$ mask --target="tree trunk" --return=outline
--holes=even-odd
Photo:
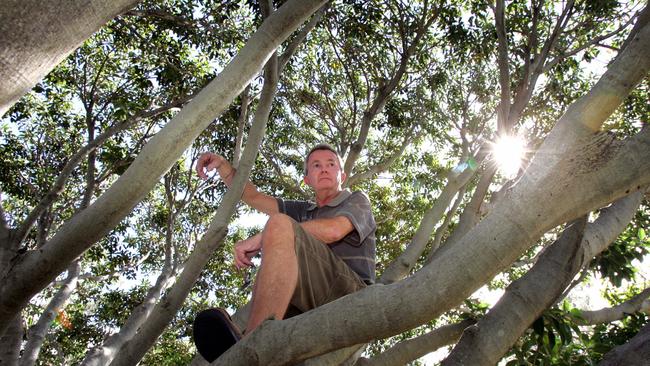
[[[20,347],[22,339],[23,333],[22,320],[20,315],[16,315],[13,319],[11,319],[8,326],[4,332],[0,332],[0,365],[5,366],[18,366],[18,362],[20,351]]]
[[[135,6],[141,0],[119,0],[111,1],[89,0],[53,0],[49,1],[29,0],[10,0],[3,2],[0,20],[0,82],[0,117],[23,95],[83,42],[111,19]]]
[[[89,207],[61,226],[56,235],[37,251],[25,254],[17,262],[15,267],[0,280],[0,332],[7,327],[9,321],[28,303],[29,299],[48,284],[76,258],[117,225],[150,190],[206,126],[214,120],[242,90],[261,69],[264,63],[283,40],[323,4],[326,0],[290,0],[264,22],[239,53],[214,80],[207,85],[197,96],[145,145],[141,152],[126,171],[116,182]]]

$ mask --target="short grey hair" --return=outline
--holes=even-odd
[[[343,163],[342,159],[337,151],[330,144],[324,143],[319,143],[310,149],[308,153],[306,154],[303,165],[303,170],[305,175],[309,174],[308,173],[308,160],[311,154],[316,151],[321,150],[325,150],[333,152],[336,156],[337,157],[340,169],[343,170]]]

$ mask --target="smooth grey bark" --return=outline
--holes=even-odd
[[[446,365],[492,365],[497,363],[523,333],[545,310],[553,305],[581,268],[589,262],[593,256],[606,249],[625,228],[633,217],[643,198],[643,192],[639,191],[620,200],[603,211],[596,221],[586,226],[577,222],[565,229],[561,237],[544,251],[534,266],[523,276],[509,285],[504,294],[494,307],[475,325],[467,329],[454,349],[442,364]],[[589,251],[589,256],[584,254]]]
[[[417,359],[442,347],[456,342],[463,332],[463,330],[475,323],[475,320],[468,319],[457,323],[443,326],[425,334],[399,343],[382,353],[370,359],[359,359],[355,366],[398,366],[405,365],[409,362]]]
[[[31,297],[46,286],[76,258],[117,225],[147,193],[205,127],[209,125],[231,102],[260,70],[264,64],[281,42],[323,4],[326,0],[290,0],[263,23],[237,55],[215,79],[211,82],[159,132],[148,142],[124,174],[89,207],[61,226],[57,233],[39,250],[22,254],[10,270],[2,274],[0,281],[0,333],[8,326],[8,322],[26,305]]]
[[[84,41],[110,20],[138,4],[140,0],[118,0],[112,1],[90,0],[53,0],[49,1],[29,0],[9,0],[3,2],[0,14],[0,83],[0,117],[23,95]]]
[[[587,325],[593,325],[603,323],[608,323],[622,319],[626,316],[638,312],[644,312],[650,314],[650,288],[646,289],[629,300],[616,306],[597,310],[582,310],[580,313],[580,318],[575,319],[576,322]]]
[[[44,341],[51,324],[55,319],[59,310],[62,309],[77,286],[80,270],[80,265],[78,261],[75,261],[68,270],[68,274],[66,279],[61,287],[54,296],[45,309],[34,326],[30,328],[27,334],[27,343],[25,344],[19,364],[22,366],[29,366],[35,364]]]
[[[646,25],[638,33],[589,93],[572,105],[558,122],[519,181],[511,188],[484,219],[448,250],[439,250],[442,254],[409,278],[389,285],[374,285],[296,317],[280,321],[267,321],[213,364],[230,365],[276,365],[294,362],[336,349],[403,332],[427,321],[458,304],[495,275],[509,266],[544,233],[562,223],[572,220],[650,184],[650,131],[646,129],[620,146],[609,142],[605,134],[594,133],[598,128],[645,75],[650,67],[650,27]]]
[[[615,348],[606,354],[603,359],[599,364],[599,366],[646,366],[650,364],[650,324],[646,324],[633,338],[623,345]]]
[[[18,362],[20,351],[20,346],[22,339],[22,318],[18,315],[11,319],[11,321],[4,334],[0,333],[0,364],[3,366],[18,366]]]

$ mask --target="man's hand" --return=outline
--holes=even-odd
[[[219,174],[224,181],[228,184],[229,183],[228,179],[231,178],[234,172],[234,169],[226,159],[220,155],[209,152],[207,152],[200,155],[196,165],[196,171],[199,177],[204,180],[209,179],[207,174],[211,171],[216,169]]]
[[[262,244],[262,235],[263,234],[259,233],[249,238],[235,243],[234,250],[235,264],[238,269],[249,267],[253,265],[251,259],[260,252]]]

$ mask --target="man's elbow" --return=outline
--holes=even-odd
[[[328,244],[337,242],[341,240],[351,231],[346,228],[343,228],[337,227],[334,225],[328,229],[326,233],[324,240]]]

